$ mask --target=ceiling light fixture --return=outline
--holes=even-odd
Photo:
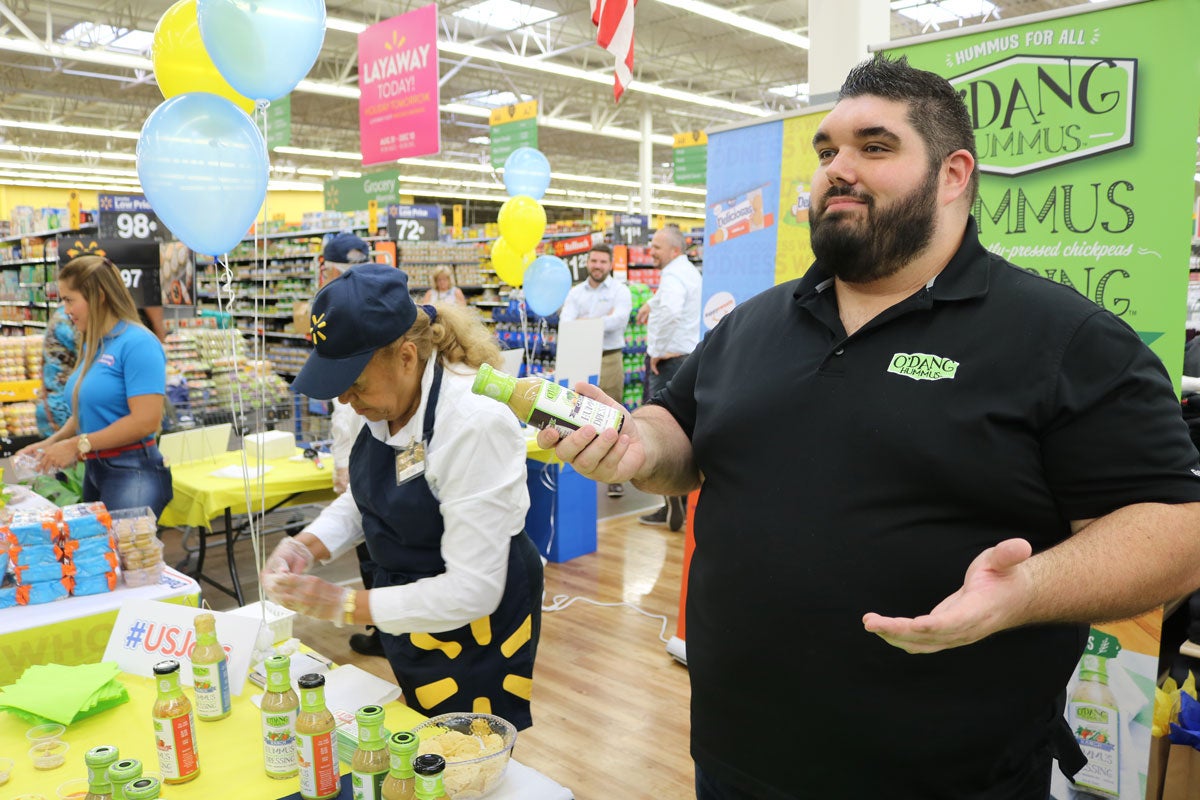
[[[140,139],[140,132],[65,125],[6,119],[0,119],[0,128],[7,127],[57,133],[62,133],[134,140]]]
[[[807,50],[811,47],[809,37],[799,35],[765,22],[740,15],[721,7],[697,0],[657,0],[660,4],[669,6],[765,37],[770,38],[797,48]]]

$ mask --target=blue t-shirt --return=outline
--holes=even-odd
[[[142,327],[122,321],[118,323],[108,335],[104,336],[99,352],[80,389],[76,410],[79,431],[90,433],[97,431],[130,414],[128,397],[152,394],[165,395],[166,359],[162,345],[152,332]],[[79,376],[78,367],[67,382],[66,395],[71,396]]]

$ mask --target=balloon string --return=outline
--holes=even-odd
[[[261,434],[266,432],[268,415],[266,366],[267,360],[265,325],[260,313],[266,314],[268,252],[267,225],[269,218],[269,194],[270,166],[268,157],[268,191],[264,197],[259,224],[254,233],[254,261],[259,271],[258,291],[255,296],[252,335],[254,356],[254,366],[251,373],[253,391],[257,392],[258,423],[255,432]],[[256,569],[260,574],[266,559],[265,546],[261,533],[266,514],[266,471],[263,465],[260,451],[257,480],[260,517],[258,526],[250,525],[251,548],[255,558]],[[255,105],[255,115],[265,143],[269,140],[269,101],[259,99]],[[249,501],[250,495],[249,471],[244,469],[247,509],[252,508]],[[262,621],[266,622],[265,597],[260,583],[259,594]],[[243,460],[245,468],[245,447],[243,447]]]

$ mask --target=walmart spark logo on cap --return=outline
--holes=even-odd
[[[314,313],[311,317],[310,334],[314,341],[323,341],[327,338],[322,329],[326,327],[327,323],[324,312],[319,316]]]

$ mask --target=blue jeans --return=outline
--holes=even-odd
[[[102,501],[109,510],[136,508],[149,506],[158,517],[174,496],[170,468],[164,465],[162,457],[156,445],[151,444],[144,448],[122,452],[107,458],[98,458],[86,461],[82,497],[85,502]]]

